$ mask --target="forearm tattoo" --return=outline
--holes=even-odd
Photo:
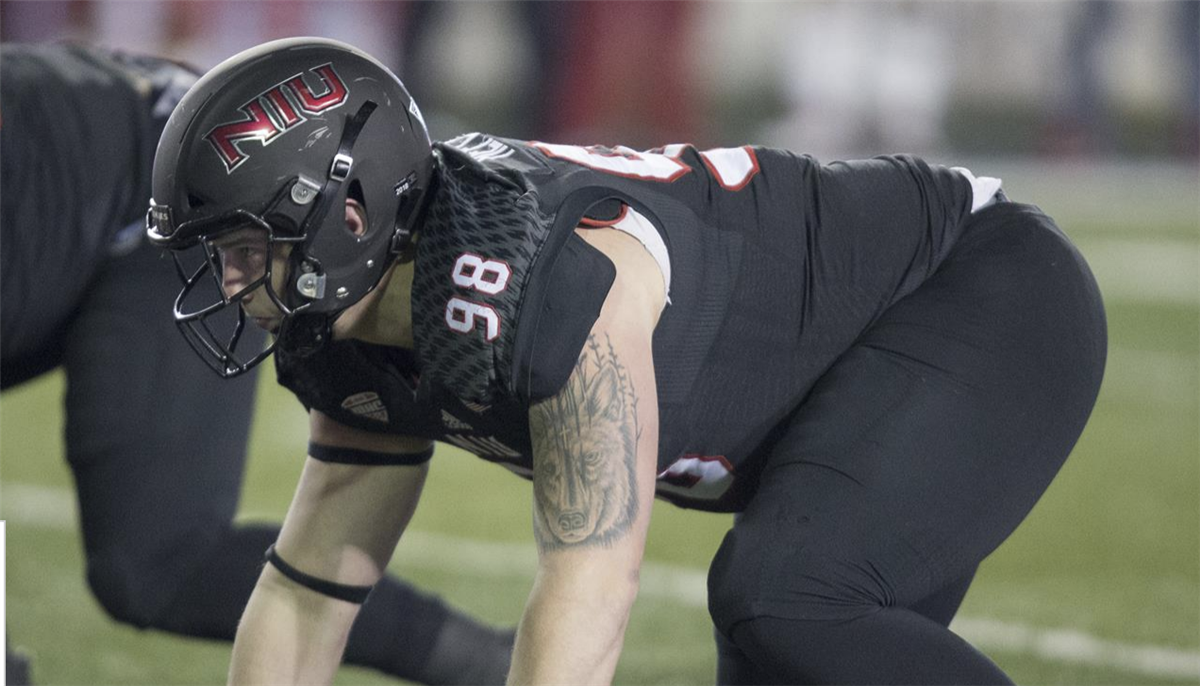
[[[636,473],[635,469],[638,439],[637,400],[628,374],[606,336],[602,345],[593,334],[588,340],[570,381],[557,395],[533,407],[530,414],[534,459],[534,529],[540,550],[589,545],[606,545],[626,534],[638,512]]]

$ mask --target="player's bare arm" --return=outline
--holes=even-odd
[[[509,683],[610,683],[620,652],[625,628],[635,596],[652,501],[657,451],[657,414],[650,339],[665,297],[656,266],[635,240],[611,230],[584,234],[586,239],[606,253],[618,268],[618,277],[567,384],[556,395],[532,407],[529,414],[534,454],[534,534],[539,548],[539,571],[520,628]]]
[[[298,582],[295,573],[285,574],[278,562],[266,565],[241,621],[235,643],[229,680],[231,684],[290,683],[330,683],[339,664],[351,626],[361,605],[336,596],[338,592],[372,587],[383,574],[400,535],[413,514],[427,471],[427,465],[365,466],[327,462],[309,457],[274,551],[283,564],[310,578],[309,582]],[[365,432],[340,424],[314,409],[310,418],[311,442],[328,448],[396,453],[418,453],[430,447],[427,441]],[[312,580],[328,583],[328,592],[315,591]]]
[[[638,514],[637,483],[637,394],[629,378],[629,373],[606,334],[601,340],[592,334],[565,389],[552,398],[532,408],[530,418],[535,456],[534,533],[540,550],[555,550],[575,546],[605,545],[626,536]]]

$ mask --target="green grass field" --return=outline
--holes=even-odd
[[[1115,199],[1113,211],[1079,200],[1061,171],[1044,185],[1024,178],[1027,193],[1055,215],[1091,260],[1107,298],[1111,352],[1105,384],[1090,424],[1062,473],[1022,528],[984,564],[955,625],[1021,683],[1067,684],[1200,683],[1200,279],[1200,221],[1195,210],[1195,177],[1172,181],[1166,202],[1154,199],[1162,185],[1147,182],[1148,196]],[[230,646],[134,630],[109,621],[86,590],[70,477],[62,458],[60,403],[62,377],[56,374],[5,394],[0,401],[0,514],[7,522],[7,627],[11,641],[34,655],[37,684],[210,684],[224,681]],[[495,623],[515,623],[530,585],[534,556],[529,529],[529,484],[453,448],[442,446],[436,458],[424,501],[392,564],[393,571]],[[661,503],[656,505],[642,595],[634,612],[616,682],[631,684],[712,684],[715,665],[702,585],[705,567],[729,522],[729,517],[680,511]],[[279,519],[286,507],[303,458],[306,425],[298,404],[277,388],[268,373],[263,379],[242,506],[243,519]],[[396,683],[371,672],[344,667],[337,680],[342,684]],[[1013,197],[1022,184],[1019,170],[1009,173]]]

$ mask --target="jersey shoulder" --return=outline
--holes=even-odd
[[[457,146],[439,145],[438,185],[425,217],[417,247],[412,299],[414,332],[422,373],[467,401],[490,404],[514,389],[512,365],[517,323],[529,282],[550,231],[552,218],[544,213],[523,179],[523,172],[514,165],[515,150],[489,138],[495,142],[490,158],[477,146],[473,156]],[[478,140],[478,146],[493,143]]]

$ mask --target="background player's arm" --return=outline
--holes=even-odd
[[[415,509],[427,471],[427,463],[414,466],[360,466],[322,462],[308,458],[275,549],[283,560],[301,571],[321,579],[349,585],[372,585],[382,576],[396,544]],[[340,661],[349,631],[360,606],[315,592],[290,580],[269,563],[264,569],[244,613],[235,642],[229,681],[238,684],[330,683]],[[380,452],[417,453],[428,448],[428,441],[368,433],[338,423],[314,409],[310,416],[310,434],[315,443]]]
[[[530,422],[534,454],[534,531],[539,551],[538,573],[520,625],[509,683],[589,684],[610,682],[621,650],[625,628],[636,593],[654,489],[658,435],[656,394],[650,340],[666,296],[657,265],[636,240],[615,230],[585,232],[583,237],[611,258],[617,269],[617,278],[568,382],[556,395],[530,408]]]

